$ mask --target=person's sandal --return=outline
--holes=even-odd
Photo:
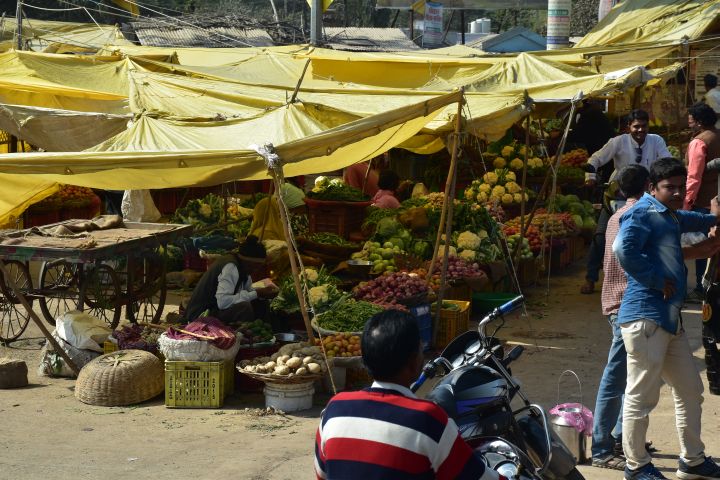
[[[602,458],[592,458],[592,467],[624,471],[626,464],[626,460],[621,456],[611,454],[606,457]]]
[[[588,280],[581,288],[580,291],[581,294],[593,294],[594,292],[594,287],[595,283]]]

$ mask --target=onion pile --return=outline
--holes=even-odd
[[[485,274],[480,268],[478,263],[472,263],[460,257],[449,257],[448,260],[447,277],[447,281],[451,281],[462,280],[468,278],[473,278],[485,275]],[[439,277],[442,268],[441,261],[438,261],[435,266],[433,276],[437,275]]]
[[[428,293],[428,288],[424,279],[419,276],[405,272],[398,272],[383,275],[371,281],[362,283],[353,290],[354,297],[358,300],[363,300],[386,305],[391,305],[410,298]]]

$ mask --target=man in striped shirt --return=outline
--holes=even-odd
[[[362,339],[362,355],[366,366],[376,380],[370,388],[361,391],[340,393],[331,399],[322,416],[315,447],[315,470],[318,479],[360,479],[364,480],[401,479],[469,479],[476,480],[505,479],[485,465],[460,436],[456,425],[439,406],[431,402],[419,399],[408,388],[421,372],[423,360],[419,329],[413,317],[395,310],[388,310],[373,317],[366,324]]]

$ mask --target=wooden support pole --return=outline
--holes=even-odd
[[[432,274],[437,260],[438,252],[440,243],[448,215],[447,213],[449,205],[448,196],[449,192],[453,186],[453,182],[456,170],[459,136],[462,126],[462,110],[464,102],[464,98],[462,95],[465,90],[461,88],[461,98],[458,103],[455,126],[454,137],[452,143],[451,163],[446,181],[444,202],[437,234],[432,257],[428,272],[427,284],[431,284]],[[446,237],[446,245],[449,245],[449,237]],[[452,223],[452,218],[450,215],[449,222]],[[446,256],[449,249],[446,249]]]
[[[280,180],[275,172],[271,170],[276,194],[278,197],[278,205],[282,222],[285,239],[287,244],[288,252],[294,283],[296,293],[298,297],[300,309],[306,329],[308,335],[308,339],[311,344],[314,344],[314,334],[311,326],[305,298],[300,282],[300,274],[297,262],[297,252],[295,249],[295,243],[288,216],[283,205],[280,200],[281,188]]]
[[[20,302],[51,345],[56,353],[61,356],[69,368],[78,376],[80,370],[47,329],[44,323],[33,310],[31,305],[15,281],[9,274],[6,268],[4,260],[0,260],[0,272],[6,283],[12,290],[14,295]]]

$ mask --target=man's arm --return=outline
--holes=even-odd
[[[706,259],[711,257],[720,252],[720,237],[716,236],[711,236],[711,237],[692,245],[682,247],[683,258],[687,260],[696,259]]]
[[[686,187],[686,193],[684,203],[684,210],[692,210],[699,191],[702,178],[705,168],[707,151],[707,147],[705,143],[699,139],[695,139],[688,145],[688,173]]]
[[[644,248],[652,234],[645,213],[636,209],[631,209],[623,215],[619,232],[613,244],[613,252],[627,275],[632,277],[645,287],[662,291],[665,285],[665,279],[658,275],[652,262],[649,261],[644,253]]]
[[[239,273],[237,267],[232,263],[228,263],[221,272],[218,278],[218,285],[216,293],[216,299],[219,309],[223,310],[241,302],[250,302],[258,297],[257,292],[252,288],[251,281],[249,276],[239,291],[235,293],[236,287],[239,280]]]
[[[656,160],[660,159],[665,158],[673,157],[673,154],[669,150],[664,139],[660,136],[656,134],[657,140],[657,156]]]
[[[611,160],[612,160],[616,153],[617,146],[622,138],[622,134],[609,140],[601,149],[596,152],[588,159],[587,163],[593,166],[596,171]],[[596,174],[592,173],[586,173],[586,182],[594,183],[596,180]]]
[[[435,451],[430,458],[432,466],[436,473],[436,480],[449,480],[461,478],[484,480],[490,480],[505,479],[496,472],[486,467],[482,459],[477,456],[461,436],[453,419],[448,419],[446,427]]]
[[[679,210],[675,212],[679,222],[681,233],[696,232],[702,232],[706,231],[720,223],[720,205],[717,201],[717,196],[711,200],[710,211],[711,209],[711,214],[704,214],[697,212],[683,210]]]

